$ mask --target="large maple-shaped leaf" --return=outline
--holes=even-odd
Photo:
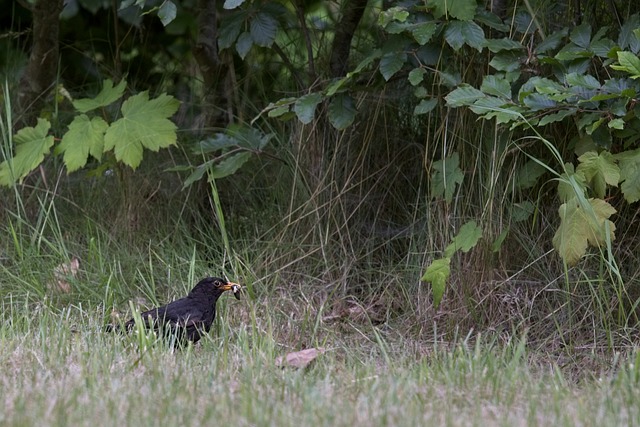
[[[586,178],[583,172],[579,171],[575,171],[573,163],[565,163],[565,173],[563,173],[558,181],[557,191],[559,196],[562,201],[566,201],[570,199],[575,198],[577,194],[584,195],[586,191]]]
[[[461,185],[465,176],[459,165],[459,158],[458,153],[453,153],[451,157],[434,162],[433,166],[434,172],[432,173],[431,186],[431,193],[432,197],[444,197],[447,204],[451,203],[457,185]]]
[[[617,186],[620,178],[620,168],[615,164],[615,160],[612,154],[608,151],[604,151],[599,154],[593,151],[589,151],[578,158],[580,163],[575,171],[581,173],[585,176],[586,180],[590,183],[595,195],[600,198],[604,197],[606,193],[606,185]]]
[[[622,182],[620,187],[626,201],[630,203],[633,203],[640,200],[640,149],[635,149],[616,154],[615,157],[618,161],[620,168],[620,181]]]
[[[56,149],[56,153],[64,153],[63,159],[69,173],[86,166],[88,155],[90,154],[99,161],[103,152],[104,140],[104,135],[108,127],[108,123],[98,116],[91,119],[87,116],[82,114],[75,117],[69,126],[69,130],[64,135],[61,142]]]
[[[524,190],[532,187],[536,185],[540,177],[546,172],[546,168],[541,165],[537,162],[533,160],[529,160],[517,170],[514,181],[514,187],[518,190]]]
[[[589,199],[586,211],[580,204],[577,198],[571,198],[559,208],[561,223],[553,238],[553,245],[563,259],[569,266],[578,262],[586,252],[588,245],[596,247],[601,246],[606,240],[608,230],[610,240],[614,240],[615,225],[608,218],[617,211],[603,199]]]
[[[47,120],[39,118],[35,127],[27,127],[23,128],[15,135],[13,139],[16,145],[15,154],[12,159],[3,161],[0,165],[0,185],[10,186],[17,181],[21,180],[42,163],[45,155],[49,153],[50,149],[54,142],[54,137],[47,134],[51,125]]]
[[[457,250],[461,250],[466,253],[477,244],[482,235],[482,230],[475,221],[469,221],[462,226],[457,234],[445,250],[445,257],[451,257]]]
[[[106,133],[104,149],[106,151],[113,149],[116,159],[136,169],[142,160],[144,147],[156,152],[161,148],[165,148],[176,143],[176,126],[168,118],[178,110],[179,102],[171,96],[163,94],[154,99],[149,100],[148,92],[146,91],[127,99],[122,106],[122,118],[111,124]]]
[[[437,309],[441,301],[446,287],[446,283],[450,275],[450,263],[451,259],[447,257],[447,258],[438,259],[433,261],[426,270],[421,280],[427,282],[431,283],[432,293],[434,301],[434,305]]]
[[[73,105],[79,112],[83,113],[102,107],[109,105],[119,99],[123,94],[126,87],[126,82],[123,78],[117,86],[113,87],[113,81],[107,78],[103,83],[103,87],[99,94],[94,98],[90,98],[80,99],[73,101]]]

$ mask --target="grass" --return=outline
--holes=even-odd
[[[502,346],[483,338],[448,343],[431,339],[418,343],[399,338],[390,327],[376,328],[384,349],[373,340],[358,338],[359,333],[372,336],[374,330],[354,325],[351,333],[336,333],[335,328],[321,326],[328,351],[303,370],[277,368],[273,358],[293,349],[277,337],[293,336],[300,319],[283,319],[275,311],[259,308],[270,301],[249,302],[224,299],[215,332],[197,346],[174,352],[159,343],[141,352],[134,338],[102,333],[97,310],[71,306],[57,312],[45,306],[13,309],[13,323],[4,322],[0,329],[0,357],[4,373],[0,380],[0,422],[5,425],[213,425],[220,422],[229,425],[409,426],[422,425],[635,425],[640,417],[639,356],[618,359],[601,377],[576,382],[566,377],[554,363],[532,363],[533,354],[526,350],[525,340],[514,340]],[[255,323],[244,321],[252,310],[261,310]],[[388,362],[381,354],[387,352]]]
[[[128,201],[113,202],[113,211],[101,200],[120,186],[105,179],[89,188],[71,185],[70,178],[62,178],[59,192],[28,187],[12,193],[18,201],[0,210],[0,295],[1,299],[0,356],[4,374],[0,379],[0,423],[8,425],[211,425],[219,421],[229,425],[411,426],[422,425],[634,425],[640,417],[640,358],[633,348],[635,333],[596,323],[610,309],[596,307],[608,299],[603,286],[589,271],[572,270],[567,284],[561,268],[549,268],[539,243],[526,241],[519,246],[532,248],[522,258],[536,261],[516,272],[497,286],[491,273],[483,280],[488,264],[470,254],[457,260],[449,294],[439,312],[433,309],[428,288],[417,283],[425,259],[445,240],[447,226],[433,233],[412,232],[409,242],[373,236],[358,238],[358,225],[341,216],[350,208],[339,195],[316,208],[313,200],[293,204],[288,216],[253,206],[234,212],[243,204],[230,202],[229,188],[219,194],[214,186],[210,216],[186,225],[190,212],[175,219],[169,213],[192,208],[173,194],[152,193],[155,199],[135,209],[122,209],[150,189],[141,183]],[[195,346],[180,352],[138,337],[106,334],[102,329],[114,314],[129,316],[129,301],[145,308],[184,295],[192,283],[206,274],[225,274],[247,286],[246,298],[239,302],[225,296],[219,302],[219,315],[211,335]],[[328,349],[305,370],[276,368],[276,357],[314,346]],[[68,276],[71,292],[57,290],[53,271],[75,255],[82,261],[77,277]],[[436,211],[423,214],[437,223]],[[242,188],[241,176],[234,185]],[[376,212],[373,221],[385,216]]]
[[[495,255],[483,246],[453,260],[452,275],[442,307],[434,309],[429,288],[418,281],[429,261],[438,256],[466,218],[478,218],[489,236],[503,230],[503,205],[512,202],[496,183],[506,161],[468,155],[470,184],[447,207],[427,196],[428,177],[421,164],[432,164],[440,150],[427,144],[422,154],[413,145],[397,153],[389,141],[371,136],[384,130],[372,120],[360,146],[341,138],[323,176],[311,176],[285,138],[277,143],[288,162],[268,162],[258,159],[228,180],[205,187],[208,198],[202,202],[203,188],[182,191],[179,178],[158,172],[176,164],[161,154],[144,153],[148,169],[93,178],[78,174],[40,181],[52,168],[50,163],[21,186],[1,192],[0,221],[0,361],[4,370],[0,380],[0,425],[257,425],[399,426],[432,425],[636,425],[640,416],[640,357],[633,347],[638,338],[632,323],[614,321],[612,278],[590,266],[598,265],[598,256],[567,272],[548,248],[555,214],[543,210],[535,223],[515,224],[501,254]],[[103,326],[115,315],[130,316],[130,304],[144,308],[182,296],[203,275],[225,275],[246,285],[245,298],[239,302],[227,296],[219,301],[219,315],[211,335],[193,347],[177,352],[152,338],[106,334]],[[314,346],[328,349],[305,370],[276,368],[276,357]],[[77,256],[81,261],[77,277],[67,276],[70,293],[56,287],[55,269]],[[304,147],[308,136],[300,131],[298,145]],[[4,135],[2,148],[11,147],[10,135]],[[500,180],[513,180],[511,171]]]

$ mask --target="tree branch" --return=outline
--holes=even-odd
[[[59,16],[63,7],[63,0],[38,0],[31,8],[33,14],[32,35],[33,39],[31,52],[27,66],[19,84],[17,99],[18,122],[23,125],[34,124],[44,104],[45,97],[53,87],[56,80],[58,67],[59,47],[58,39],[59,33]]]
[[[367,0],[345,0],[344,5],[344,9],[342,18],[340,22],[337,26],[332,48],[330,60],[330,69],[332,77],[340,77],[346,74],[348,67],[348,60],[351,47],[351,42],[358,25],[364,13],[367,4]]]

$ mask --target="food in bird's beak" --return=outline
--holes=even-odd
[[[240,298],[241,286],[237,284],[233,284],[231,289],[233,293],[235,298],[238,300],[240,300]]]

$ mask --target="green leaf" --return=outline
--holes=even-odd
[[[453,21],[446,26],[444,34],[446,42],[456,51],[457,51],[464,45],[465,39],[463,35],[459,24],[463,21]],[[457,23],[459,25],[453,25]]]
[[[624,51],[618,51],[617,53],[619,65],[611,65],[611,68],[629,73],[632,79],[636,79],[640,78],[640,60],[637,56],[630,52]]]
[[[619,49],[617,45],[611,40],[606,38],[601,40],[593,41],[591,44],[590,48],[594,53],[597,56],[605,59],[613,57],[615,58],[615,54],[613,53],[614,49]]]
[[[198,166],[194,170],[185,180],[183,184],[183,189],[189,187],[195,182],[201,180],[204,175],[207,171],[209,167],[213,162],[212,160]]]
[[[480,90],[485,93],[491,95],[507,99],[511,99],[511,86],[509,82],[503,77],[498,76],[494,75],[489,75],[484,77]]]
[[[426,114],[430,112],[436,107],[438,103],[436,98],[431,98],[433,99],[422,99],[419,103],[414,109],[413,115],[419,115]]]
[[[474,247],[475,247],[482,235],[482,229],[477,225],[475,221],[469,221],[462,226],[457,234],[445,250],[445,257],[451,257],[456,251],[460,250],[466,253]]]
[[[245,125],[237,124],[232,124],[227,127],[226,133],[235,140],[238,147],[259,151],[263,149],[272,138],[274,134],[264,134],[257,129]]]
[[[103,83],[103,87],[99,94],[94,98],[79,99],[72,102],[75,109],[81,113],[85,113],[92,110],[109,105],[121,98],[126,87],[126,82],[123,78],[115,88],[113,85],[113,81],[107,78]]]
[[[510,50],[508,51],[502,51],[496,54],[492,59],[489,64],[490,66],[499,71],[511,72],[520,69],[521,60],[524,55],[522,52],[514,50]]]
[[[491,247],[492,252],[496,253],[499,252],[510,230],[507,226],[500,234],[496,239],[492,242]]]
[[[621,183],[620,187],[625,199],[629,203],[633,203],[640,200],[640,149],[633,150],[630,150],[616,154],[615,157],[618,162],[620,169],[620,179]]]
[[[253,38],[249,32],[242,32],[239,36],[236,42],[236,50],[243,61],[246,56],[251,49],[253,45]]]
[[[46,119],[38,118],[36,127],[25,127],[19,130],[14,136],[13,140],[16,145],[15,154],[12,159],[3,161],[0,165],[0,185],[9,186],[13,185],[16,181],[20,181],[41,164],[45,155],[49,153],[51,147],[54,143],[54,137],[47,134],[51,125]]]
[[[284,106],[280,106],[270,109],[268,112],[268,117],[274,118],[283,116],[285,114],[290,112],[290,106],[288,105],[282,105]]]
[[[245,2],[245,0],[225,0],[224,5],[223,3],[223,8],[228,10],[237,8]]]
[[[569,116],[575,115],[577,110],[575,109],[570,109],[566,110],[561,110],[555,113],[549,114],[542,117],[538,125],[543,126],[547,124],[561,121],[565,118]]]
[[[557,188],[558,194],[561,200],[566,201],[575,198],[579,195],[583,196],[586,192],[587,180],[582,171],[575,171],[572,163],[567,163],[564,165],[565,171],[560,177],[558,181],[558,186]]]
[[[533,160],[528,160],[522,167],[517,170],[514,181],[514,187],[518,190],[524,190],[530,188],[534,186],[538,183],[539,178],[546,172],[546,168],[545,168],[537,162]]]
[[[474,22],[470,21],[451,21],[446,27],[444,35],[447,42],[455,51],[459,50],[463,44],[466,44],[480,51],[481,51],[485,43],[485,39],[484,32],[480,26]]]
[[[534,205],[529,201],[525,201],[521,203],[516,203],[512,204],[511,219],[514,222],[519,222],[527,220],[530,216],[534,213],[535,209]]]
[[[583,87],[589,89],[596,90],[601,88],[600,82],[594,77],[590,75],[579,74],[575,73],[571,73],[566,75],[565,79],[567,84],[570,85]]]
[[[453,88],[457,86],[461,83],[462,79],[461,75],[458,73],[450,73],[439,71],[437,74],[440,80],[440,83],[448,88]]]
[[[486,96],[483,92],[465,83],[466,84],[461,84],[458,88],[449,93],[445,98],[448,107],[454,108],[471,105],[477,100]]]
[[[412,86],[415,86],[419,84],[423,81],[424,75],[426,74],[426,70],[423,68],[418,67],[414,69],[409,72],[408,79]]]
[[[381,12],[378,17],[378,25],[384,28],[390,23],[394,21],[401,22],[405,22],[408,16],[409,16],[409,12],[403,7],[395,6]]]
[[[308,124],[312,122],[315,116],[315,111],[317,106],[322,100],[322,95],[319,93],[312,93],[301,97],[295,102],[294,106],[294,110],[299,120],[304,124]]]
[[[87,116],[82,114],[75,117],[73,121],[69,124],[69,129],[64,135],[61,142],[57,147],[56,152],[64,153],[63,157],[68,173],[70,173],[85,166],[89,155],[100,161],[103,151],[105,133],[109,125],[106,121],[99,117],[95,117],[91,119]]]
[[[620,177],[620,168],[616,165],[614,156],[609,151],[603,151],[599,154],[593,151],[589,151],[578,158],[579,164],[576,171],[583,174],[597,197],[602,198],[606,195],[606,185],[617,187]]]
[[[443,160],[439,160],[433,163],[433,170],[431,182],[431,198],[444,197],[447,204],[451,203],[457,186],[462,184],[465,175],[459,166],[459,158],[458,153],[453,153],[451,156]]]
[[[534,93],[524,98],[523,103],[532,111],[536,111],[548,109],[553,108],[558,104],[545,94]]]
[[[419,99],[428,97],[430,94],[427,89],[423,86],[416,86],[414,90],[414,96]]]
[[[479,25],[472,21],[463,22],[461,27],[464,38],[466,44],[475,49],[481,52],[485,44],[485,35],[483,29]]]
[[[579,25],[572,30],[570,34],[570,40],[576,45],[582,48],[587,49],[589,48],[591,39],[591,25],[584,23]]]
[[[620,118],[617,118],[610,121],[609,120],[608,127],[612,129],[623,130],[624,128],[625,122],[624,120]]]
[[[218,46],[220,50],[226,49],[232,46],[238,37],[243,27],[246,14],[244,10],[240,9],[239,11],[233,13],[228,16],[221,22],[220,27],[218,41]]]
[[[408,23],[395,22],[391,22],[385,27],[385,31],[389,34],[400,34],[407,30],[411,28],[412,24]]]
[[[593,54],[590,50],[582,48],[574,44],[570,43],[565,46],[553,57],[559,61],[571,61],[576,59],[589,58],[593,56]]]
[[[601,246],[607,239],[614,240],[615,225],[607,219],[617,211],[602,199],[588,199],[588,205],[583,208],[579,203],[577,198],[573,198],[559,207],[559,214],[561,221],[560,225],[553,238],[553,245],[567,265],[574,265],[585,255],[588,245],[596,247]],[[605,235],[608,228],[609,236]],[[604,227],[606,222],[608,226]]]
[[[427,0],[427,8],[433,8],[433,13],[436,18],[439,18],[443,16],[455,18],[462,21],[469,21],[474,18],[477,5],[476,0]]]
[[[429,42],[435,33],[438,27],[438,23],[433,21],[428,21],[417,24],[411,29],[411,33],[416,42],[422,46]]]
[[[629,50],[634,53],[638,53],[640,49],[640,40],[633,30],[640,28],[640,15],[634,14],[629,17],[625,22],[621,28],[618,38],[618,44],[621,49],[625,50]]]
[[[503,38],[501,39],[486,39],[484,46],[488,48],[491,52],[496,53],[507,50],[524,50],[524,46],[520,43],[516,41],[512,40],[508,38]]]
[[[520,94],[519,96],[521,100],[535,90],[540,93],[547,94],[556,94],[565,90],[565,87],[556,81],[547,78],[533,77],[524,84],[520,90]]]
[[[195,148],[194,147],[193,153],[197,155],[213,153],[224,149],[238,146],[238,141],[233,137],[221,132],[217,133],[212,137],[207,138],[203,140],[199,141]]]
[[[501,32],[509,32],[510,27],[503,22],[501,18],[494,13],[489,11],[482,8],[478,8],[474,17],[474,21],[478,23]]]
[[[476,101],[468,108],[475,113],[482,116],[486,119],[490,119],[498,115],[504,113],[509,116],[508,121],[513,120],[516,118],[511,111],[511,110],[503,108],[506,102],[503,99],[491,96],[487,96]]]
[[[176,18],[177,12],[177,8],[175,4],[170,0],[165,0],[160,7],[158,11],[158,16],[165,27],[172,22]]]
[[[437,308],[440,304],[443,297],[447,281],[450,276],[450,258],[441,258],[433,261],[426,270],[421,280],[425,282],[431,283],[432,293],[434,301],[434,307]]]
[[[549,36],[543,41],[538,44],[533,51],[537,54],[541,54],[546,53],[557,48],[562,42],[564,38],[569,31],[565,28],[556,32],[555,32]]]
[[[386,81],[387,81],[397,72],[402,68],[405,63],[407,59],[406,53],[402,52],[394,52],[392,53],[388,53],[382,56],[380,60],[380,71]]]
[[[276,19],[268,13],[262,11],[257,13],[256,13],[250,23],[250,32],[254,43],[259,46],[266,47],[270,47],[273,43],[275,39],[277,31],[278,23]]]
[[[332,98],[328,108],[328,118],[333,127],[339,130],[345,129],[351,125],[355,119],[356,111],[353,99],[350,95],[345,93],[336,95]]]
[[[155,151],[167,147],[176,143],[176,125],[167,119],[176,112],[179,106],[179,102],[171,96],[163,94],[149,101],[148,91],[144,91],[137,95],[131,97],[122,104],[122,118],[111,124],[105,135],[105,151],[113,149],[116,159],[128,165],[134,169],[138,167],[143,157],[143,149],[145,148]]]
[[[219,162],[211,164],[208,170],[208,177],[209,181],[226,177],[233,174],[248,161],[252,154],[252,152],[244,151],[225,158]]]

